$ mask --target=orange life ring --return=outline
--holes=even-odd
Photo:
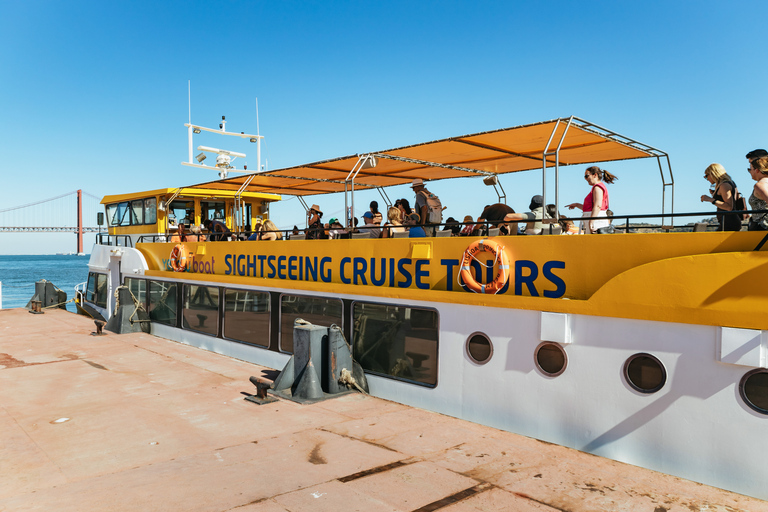
[[[173,270],[177,272],[181,272],[186,270],[187,266],[187,251],[186,247],[182,244],[177,244],[172,250],[170,256],[170,264]]]
[[[487,239],[483,239],[472,243],[466,249],[462,258],[459,275],[465,286],[470,290],[476,293],[496,294],[506,285],[509,278],[510,259],[503,245],[493,240]],[[470,268],[471,261],[475,255],[482,252],[488,252],[494,254],[494,260],[498,262],[498,272],[492,282],[487,284],[478,283],[471,273]]]

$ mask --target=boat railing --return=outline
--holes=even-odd
[[[133,247],[132,237],[129,235],[112,235],[101,233],[99,233],[96,238],[96,243],[99,245],[113,246],[120,247]]]

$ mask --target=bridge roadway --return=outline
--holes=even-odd
[[[4,227],[0,226],[0,232],[65,232],[78,233],[78,227]],[[98,233],[101,231],[105,232],[103,228],[95,227],[81,227],[83,233]]]
[[[251,375],[274,378],[278,372],[142,333],[94,337],[92,320],[57,309],[36,316],[23,309],[0,310],[0,483],[0,510],[113,511],[236,511],[240,512],[349,511],[383,512],[538,511],[641,511],[666,512],[768,510],[765,502],[483,426],[355,393],[308,406],[283,400],[259,407],[243,398],[255,389],[248,380]]]

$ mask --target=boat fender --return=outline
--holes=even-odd
[[[506,285],[509,278],[510,260],[504,246],[494,240],[486,239],[473,242],[469,245],[463,255],[459,275],[460,279],[468,289],[476,293],[494,294],[498,293]],[[485,284],[478,283],[471,273],[470,266],[472,259],[474,259],[484,266],[488,266],[477,260],[476,255],[482,252],[488,252],[494,255],[494,264],[498,264],[498,272],[495,278],[491,283]]]
[[[182,244],[177,244],[172,250],[170,256],[170,264],[173,270],[177,272],[184,272],[187,268],[187,252],[186,247]]]

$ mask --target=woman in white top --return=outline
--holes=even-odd
[[[399,208],[395,207],[391,207],[388,209],[387,216],[388,222],[384,225],[384,229],[382,229],[382,238],[388,238],[393,237],[393,233],[398,232],[405,232],[405,229],[402,225],[401,220],[401,212]]]

